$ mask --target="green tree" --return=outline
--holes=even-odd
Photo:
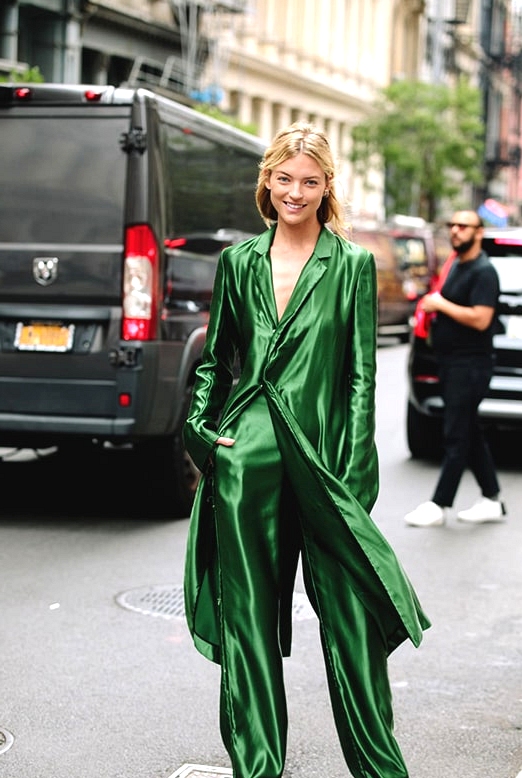
[[[353,128],[351,159],[356,173],[360,174],[368,187],[370,169],[385,170],[385,196],[388,211],[422,216],[430,222],[436,219],[439,205],[442,199],[453,200],[461,191],[463,184],[483,184],[484,125],[481,116],[481,93],[462,78],[454,87],[411,81],[398,81],[385,88],[373,106],[370,118]]]
[[[21,72],[12,71],[9,76],[0,76],[0,82],[19,83],[39,83],[44,82],[44,78],[40,72],[39,68],[36,66]]]

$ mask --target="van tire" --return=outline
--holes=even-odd
[[[148,492],[149,496],[148,505],[155,515],[167,518],[184,518],[189,517],[200,476],[200,472],[194,464],[183,444],[182,432],[192,396],[192,386],[186,386],[178,427],[174,435],[153,439],[135,444],[134,448],[135,454],[138,458],[140,470],[146,474],[149,485]]]

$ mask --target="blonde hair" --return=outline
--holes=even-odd
[[[342,206],[337,197],[334,186],[335,164],[327,135],[309,122],[294,122],[276,134],[271,144],[266,150],[259,166],[259,173],[255,197],[256,205],[267,227],[277,221],[277,212],[271,202],[270,191],[266,186],[271,171],[286,160],[303,153],[315,160],[324,172],[328,189],[328,195],[323,196],[317,214],[319,223],[328,225],[332,231],[344,237],[347,236]]]

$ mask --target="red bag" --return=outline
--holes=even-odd
[[[430,324],[433,314],[425,312],[420,306],[421,300],[419,300],[416,307],[413,318],[413,333],[415,337],[426,339],[428,337]]]
[[[431,322],[435,315],[434,312],[427,313],[421,307],[422,299],[421,297],[417,303],[413,318],[413,333],[415,337],[428,339]],[[445,261],[438,276],[432,284],[429,294],[440,291],[456,256],[456,252],[452,252]]]

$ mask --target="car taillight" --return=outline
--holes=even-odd
[[[151,228],[147,225],[136,225],[126,229],[123,277],[123,305],[122,338],[126,340],[150,340],[155,339],[157,326],[159,255],[158,246]]]
[[[97,102],[101,101],[103,94],[103,90],[88,89],[84,93],[84,97],[87,102]]]
[[[164,242],[165,247],[172,249],[185,247],[187,243],[187,238],[180,238],[170,239],[166,238]]]
[[[24,101],[30,100],[32,97],[32,90],[27,87],[18,87],[14,89],[13,95],[15,100]]]

